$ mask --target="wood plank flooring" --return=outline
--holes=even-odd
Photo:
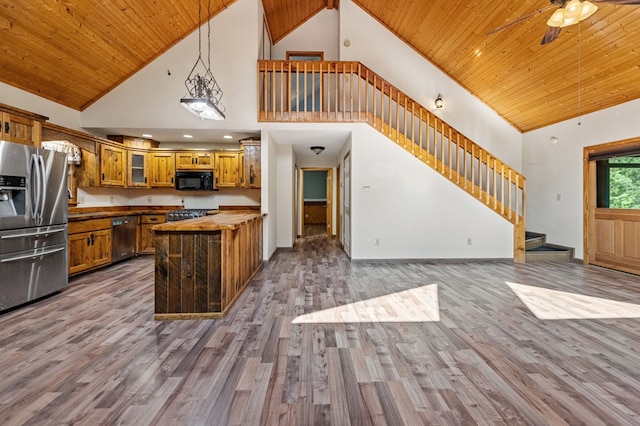
[[[65,291],[29,306],[0,315],[0,420],[3,425],[414,425],[561,425],[640,425],[640,318],[588,318],[608,300],[640,306],[640,277],[572,263],[351,264],[332,239],[316,236],[299,240],[293,250],[279,252],[249,286],[225,319],[218,320],[153,322],[153,257],[142,257],[73,279]],[[537,289],[587,296],[570,319],[538,319],[523,299],[536,294]],[[573,300],[566,297],[541,312],[561,313]]]

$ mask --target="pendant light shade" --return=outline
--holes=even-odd
[[[207,28],[208,32],[207,37],[208,46],[207,63],[205,64],[202,58],[201,45],[201,32],[200,28],[201,18],[201,9],[200,0],[198,0],[198,57],[191,71],[185,81],[185,86],[187,90],[187,95],[179,100],[181,105],[195,115],[202,119],[221,120],[225,119],[224,113],[225,109],[222,105],[221,100],[223,94],[222,90],[215,79],[211,71],[210,60],[211,45],[210,38],[210,23],[211,17],[208,15]],[[208,13],[210,10],[210,0],[208,2]]]

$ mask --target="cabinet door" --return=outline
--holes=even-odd
[[[245,177],[244,170],[245,166],[244,157],[244,152],[240,152],[238,155],[238,168],[239,172],[238,179],[238,186],[241,188],[247,187],[245,185]]]
[[[175,157],[174,153],[150,153],[150,185],[152,188],[159,187],[174,187],[175,185],[174,181],[176,168],[175,163]]]
[[[244,188],[261,188],[261,149],[260,145],[244,145]]]
[[[101,186],[114,186],[125,187],[125,150],[123,148],[100,144],[100,174],[101,178],[100,182]]]
[[[7,113],[0,113],[2,117],[2,135],[0,136],[0,140],[4,140],[21,144],[39,146],[41,137],[41,123],[37,121],[24,117]]]
[[[71,275],[81,272],[90,268],[93,266],[93,259],[91,253],[91,233],[87,232],[87,233],[70,234],[68,237],[68,245],[69,249],[68,254],[68,274]]]
[[[139,238],[138,252],[152,254],[155,252],[155,234],[152,228],[157,224],[166,222],[166,219],[164,215],[141,215],[141,223],[139,226],[140,231]]]
[[[215,174],[216,188],[235,187],[239,187],[238,175],[239,177],[238,164],[238,153],[215,153]]]
[[[140,151],[127,150],[127,159],[128,157],[127,166],[127,187],[142,187],[146,188],[149,187],[149,182],[148,155],[146,152]]]
[[[200,169],[214,170],[214,155],[210,153],[194,153],[195,161],[195,168]]]
[[[91,250],[93,258],[93,262],[92,266],[97,266],[111,263],[112,240],[111,240],[112,232],[110,228],[105,230],[95,231],[91,233]]]
[[[193,169],[196,167],[195,163],[195,159],[191,152],[182,152],[175,154],[176,169],[180,170],[189,169]]]

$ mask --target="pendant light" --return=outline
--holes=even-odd
[[[202,119],[222,120],[226,119],[224,113],[225,109],[221,103],[223,92],[211,72],[210,59],[211,46],[210,23],[211,18],[210,13],[210,0],[208,2],[207,40],[208,44],[207,64],[205,64],[202,58],[201,45],[201,0],[198,0],[198,57],[191,71],[185,81],[185,85],[188,93],[185,97],[180,99],[180,103],[189,111]]]

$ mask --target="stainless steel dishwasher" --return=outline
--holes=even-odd
[[[126,216],[124,217],[117,217],[112,219],[112,262],[115,262],[130,258],[134,256],[136,251],[136,238],[137,216]]]

